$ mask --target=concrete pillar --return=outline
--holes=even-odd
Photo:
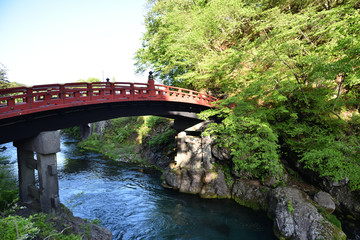
[[[59,191],[57,173],[56,153],[60,151],[60,135],[59,131],[52,131],[48,132],[41,132],[38,136],[13,143],[18,149],[19,175],[19,180],[20,196],[21,200],[27,203],[32,202],[38,202],[42,211],[46,213],[52,213],[60,210]],[[34,185],[35,181],[34,173],[34,169],[38,169],[39,182],[40,188],[38,188]],[[36,152],[37,160],[33,159],[34,152]]]
[[[89,124],[84,124],[79,126],[80,128],[80,135],[81,139],[85,139],[91,136],[92,132],[91,125]]]
[[[35,186],[35,174],[34,170],[36,169],[36,160],[34,160],[34,152],[32,151],[28,151],[18,147],[17,150],[18,165],[19,175],[19,189],[20,201],[24,203],[30,203],[34,200],[30,193],[30,186]],[[33,162],[33,164],[30,163]]]
[[[59,194],[59,190],[57,174],[57,167],[56,154],[45,154],[37,153],[38,169],[38,173],[40,188],[40,203],[42,211],[48,213],[59,210],[60,208]]]

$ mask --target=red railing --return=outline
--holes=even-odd
[[[39,85],[31,87],[21,87],[4,89],[0,89],[0,119],[43,111],[76,106],[114,102],[129,101],[165,101],[182,102],[196,104],[211,107],[213,103],[218,99],[202,93],[186,89],[162,85],[155,85],[151,83],[139,83],[117,82],[113,83],[107,82],[96,82],[92,83],[75,83],[57,84]]]

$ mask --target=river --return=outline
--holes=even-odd
[[[91,219],[99,219],[102,225],[112,231],[113,239],[214,239],[219,240],[224,239],[244,239],[248,240],[275,239],[272,229],[272,222],[262,213],[243,207],[230,200],[203,199],[194,195],[182,194],[172,190],[161,187],[160,173],[154,170],[143,168],[132,164],[110,160],[100,154],[83,151],[76,147],[76,142],[70,139],[62,138],[61,147],[61,153],[57,153],[60,196],[60,201],[73,211],[75,216]],[[7,147],[5,154],[11,157],[10,161],[15,175],[17,170],[16,157],[16,150],[11,143],[1,145]]]

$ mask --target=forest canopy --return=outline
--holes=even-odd
[[[149,8],[145,21],[146,31],[143,37],[143,46],[135,53],[137,71],[141,72],[151,68],[163,83],[203,91],[223,98],[218,104],[218,108],[202,112],[202,118],[207,119],[213,116],[222,116],[222,121],[212,124],[208,131],[215,136],[219,145],[231,149],[234,167],[238,172],[245,172],[250,178],[263,178],[269,175],[281,176],[283,163],[291,158],[320,175],[336,181],[347,179],[352,189],[360,189],[360,83],[360,0],[283,0],[279,1],[269,0],[192,0],[150,0],[148,4]]]

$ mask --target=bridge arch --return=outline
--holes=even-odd
[[[24,203],[38,203],[42,211],[48,213],[60,210],[59,185],[58,187],[56,153],[60,151],[60,139],[59,132],[54,130],[120,117],[131,116],[153,115],[166,117],[175,119],[175,128],[182,130],[199,122],[196,114],[211,107],[216,98],[191,90],[162,85],[155,85],[150,73],[148,83],[124,83],[120,82],[114,83],[107,82],[54,84],[42,85],[4,89],[0,90],[0,144],[12,141],[17,148],[19,175],[19,184],[20,200]],[[35,170],[38,170],[39,189],[35,184]],[[36,152],[36,159],[33,157]]]
[[[108,82],[80,83],[53,84],[5,89],[0,90],[0,144],[5,142],[16,141],[34,136],[44,131],[50,131],[119,117],[153,115],[166,117],[175,119],[175,128],[180,131],[199,122],[196,114],[209,108],[217,99],[205,94],[186,89],[155,84],[150,74],[148,83]]]

